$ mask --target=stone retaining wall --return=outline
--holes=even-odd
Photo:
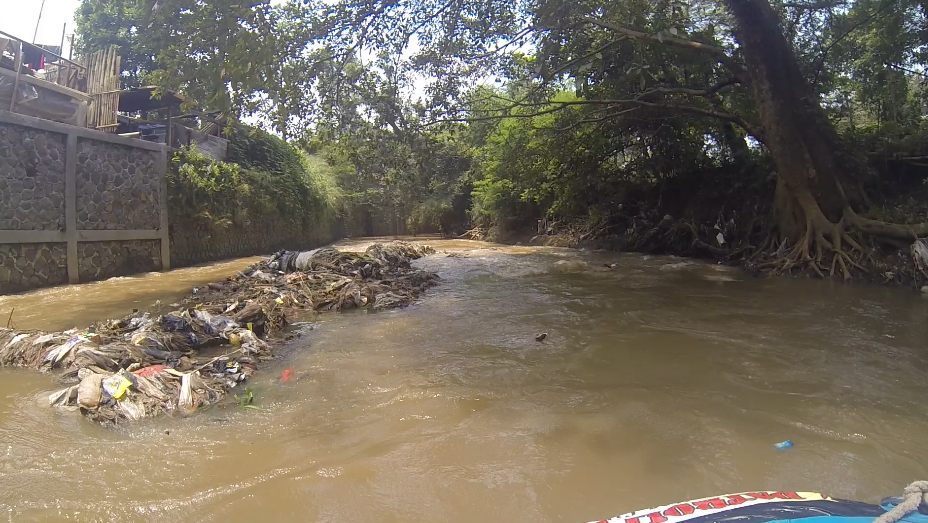
[[[160,270],[161,266],[161,249],[160,240],[130,240],[122,241],[79,242],[78,248],[80,262],[80,281],[93,281],[113,277]]]
[[[7,286],[13,291],[63,284],[68,282],[66,248],[66,243],[29,243],[27,244],[0,244],[0,285]]]
[[[271,217],[261,217],[237,224],[230,224],[223,226],[212,224],[200,217],[172,207],[171,213],[170,240],[171,264],[176,267],[187,266],[221,259],[273,253],[280,249],[305,250],[321,246],[330,243],[341,236],[337,225],[325,223],[307,226],[299,222]]]
[[[0,230],[64,230],[65,220],[64,194],[65,190],[65,135],[13,125],[0,125]]]
[[[160,156],[159,152],[91,140],[78,139],[76,190],[77,194],[77,228],[85,230],[147,230],[158,229],[160,220],[160,187],[161,179],[157,164]]]
[[[236,220],[212,220],[205,208],[184,208],[173,199],[169,202],[166,183],[167,151],[160,145],[20,115],[0,110],[0,295],[47,286],[90,281],[195,264],[227,258],[271,253],[279,249],[308,249],[326,244],[341,236],[341,223],[325,220],[317,222],[302,216],[262,216],[255,210]]]
[[[165,192],[166,151],[159,145],[0,110],[0,295],[46,286],[98,280],[168,267]]]

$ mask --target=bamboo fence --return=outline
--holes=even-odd
[[[101,130],[107,132],[115,132],[118,125],[117,120],[117,113],[119,101],[121,65],[121,58],[117,52],[117,46],[111,46],[86,56],[83,60],[83,64],[86,68],[87,82],[87,92],[92,98],[88,111],[87,124],[89,128]]]

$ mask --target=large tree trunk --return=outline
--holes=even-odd
[[[832,276],[838,268],[845,278],[850,278],[852,267],[867,271],[863,264],[872,262],[871,251],[866,251],[858,239],[869,237],[903,239],[928,235],[928,222],[917,224],[893,224],[864,218],[856,213],[868,205],[864,187],[869,173],[863,155],[849,146],[832,125],[811,86],[802,73],[795,53],[783,33],[780,19],[767,0],[724,0],[735,19],[735,35],[743,55],[743,64],[722,49],[689,40],[649,34],[625,28],[594,18],[583,18],[587,22],[630,38],[671,45],[709,55],[729,69],[736,81],[749,87],[760,117],[760,127],[731,115],[722,115],[723,120],[737,123],[765,145],[774,161],[778,176],[774,205],[776,235],[771,234],[755,252],[750,261],[763,260],[775,250],[774,260],[754,265],[761,268],[771,267],[777,272],[789,272],[795,267],[808,267],[823,276],[829,260]],[[739,149],[730,128],[725,128],[723,136],[735,155]],[[690,108],[690,112],[716,117],[720,114]]]
[[[775,211],[780,235],[794,244],[822,234],[830,235],[847,208],[861,207],[863,203],[862,181],[866,171],[862,163],[846,149],[800,69],[795,54],[782,32],[779,18],[766,0],[725,0],[737,22],[736,36],[741,48],[763,129],[764,143],[772,155],[779,177],[775,202]]]

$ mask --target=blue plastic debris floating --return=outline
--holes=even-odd
[[[787,440],[782,442],[774,444],[775,449],[786,449],[790,448],[794,445],[793,444],[791,440]]]

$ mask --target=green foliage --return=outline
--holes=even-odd
[[[407,220],[407,227],[410,233],[415,234],[422,232],[433,232],[439,230],[445,232],[451,232],[447,229],[453,227],[454,218],[452,206],[452,202],[448,201],[431,199],[424,202],[420,203],[413,208]]]
[[[850,131],[860,127],[877,131],[887,125],[905,128],[918,126],[924,113],[926,97],[924,68],[928,55],[925,51],[928,35],[923,29],[928,21],[923,3],[911,0],[856,0],[845,9],[833,10],[831,19],[822,29],[831,49],[825,59],[819,61],[822,72],[820,82],[836,118]]]
[[[186,210],[216,227],[230,227],[235,220],[245,220],[248,211],[240,204],[242,200],[250,199],[251,189],[247,182],[250,177],[247,173],[243,173],[237,165],[210,159],[191,148],[182,150],[173,157],[168,174],[169,194],[172,199],[172,208]]]
[[[508,217],[521,221],[546,215],[560,219],[569,219],[593,213],[608,215],[624,202],[631,189],[654,187],[698,169],[708,169],[732,161],[731,148],[718,144],[723,138],[722,128],[709,129],[716,137],[707,136],[704,124],[684,115],[643,121],[617,119],[594,126],[582,125],[593,110],[581,104],[553,112],[547,112],[560,106],[554,103],[510,110],[507,116],[481,129],[473,129],[468,139],[479,145],[473,174],[478,181],[474,184],[471,216],[479,225],[488,226]],[[570,103],[584,101],[572,92],[552,93],[552,101]],[[493,92],[483,89],[477,99],[484,100]],[[484,114],[491,110],[484,101],[477,110]],[[501,106],[502,93],[495,93],[497,107]]]
[[[764,159],[754,92],[731,64],[743,62],[725,2],[710,0],[535,1],[467,0],[451,6],[444,0],[404,2],[336,0],[233,3],[191,0],[83,0],[77,15],[81,49],[92,50],[112,43],[122,46],[127,83],[175,88],[205,107],[227,109],[236,115],[255,114],[287,138],[297,139],[309,153],[303,154],[277,135],[239,125],[230,128],[230,165],[209,162],[189,151],[182,153],[176,178],[191,186],[191,205],[207,202],[229,221],[248,213],[327,217],[375,211],[385,218],[402,218],[412,231],[449,230],[469,219],[482,225],[547,216],[564,219],[591,214],[609,216],[637,194],[657,194],[655,206],[676,199],[663,190],[696,179],[715,206],[729,192],[754,184]],[[928,154],[921,145],[928,111],[928,15],[919,0],[772,1],[799,65],[840,131],[882,159]]]
[[[248,127],[241,124],[234,124],[228,127],[227,137],[230,141],[228,160],[237,163],[246,168],[259,170],[280,175],[299,172],[302,168],[302,157],[296,149],[280,137],[258,128]]]
[[[172,159],[177,165],[178,174],[198,189],[206,194],[212,195],[235,189],[240,187],[239,172],[239,165],[214,160],[199,153],[193,147],[183,151]]]
[[[91,52],[109,45],[119,45],[127,86],[150,85],[181,91],[191,103],[209,109],[232,110],[238,115],[263,110],[273,122],[286,119],[277,115],[273,99],[286,99],[290,81],[281,75],[291,71],[286,65],[302,56],[311,39],[305,22],[310,17],[302,1],[276,5],[266,0],[242,2],[184,0],[82,0],[75,14],[79,52]]]
[[[260,192],[265,203],[273,202],[278,212],[295,216],[308,216],[317,210],[318,198],[308,184],[300,152],[295,148],[280,138],[260,129],[252,128],[241,125],[234,125],[229,128],[228,137],[230,141],[228,159],[253,173],[252,182]]]
[[[277,217],[307,227],[311,221],[330,221],[338,214],[341,204],[342,194],[331,172],[323,169],[300,151],[278,138],[261,131],[250,132],[241,126],[232,137],[230,158],[241,163],[224,162],[211,159],[197,152],[195,147],[184,149],[174,156],[169,174],[170,193],[176,208],[189,210],[214,226],[227,226],[244,223],[252,216]]]
[[[313,208],[318,216],[329,218],[342,214],[343,210],[344,192],[338,181],[338,175],[337,168],[329,163],[322,157],[308,154],[304,151],[299,151],[301,158],[301,164],[307,184],[313,196],[312,200]]]
[[[318,164],[323,164],[344,195],[344,211],[349,217],[372,212],[388,219],[396,218],[406,223],[410,231],[431,232],[461,228],[466,220],[466,202],[460,202],[459,197],[464,193],[472,158],[470,148],[445,133],[405,132],[399,124],[396,129],[379,127],[364,117],[346,123],[353,131],[343,134],[328,126],[324,132],[331,133],[329,140],[323,140],[318,136],[308,144],[316,152],[313,156]]]
[[[475,182],[472,193],[472,205],[470,211],[471,216],[476,224],[487,227],[491,226],[502,217],[511,215],[521,199],[511,180],[503,179],[496,179],[491,176]]]
[[[255,393],[253,389],[249,387],[245,387],[241,395],[237,394],[232,395],[237,401],[239,408],[258,409],[258,406],[253,405],[255,397]]]

